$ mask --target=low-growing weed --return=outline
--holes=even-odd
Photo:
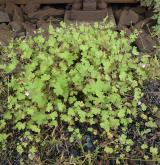
[[[55,160],[61,152],[65,158],[73,149],[75,145],[79,151],[75,155],[81,155],[82,153],[94,151],[104,153],[108,157],[115,156],[122,159],[126,157],[133,158],[152,159],[159,160],[159,153],[156,141],[149,141],[153,134],[157,131],[158,127],[155,121],[154,114],[158,111],[155,107],[147,105],[140,101],[144,94],[142,88],[144,81],[148,80],[153,73],[147,71],[147,67],[156,70],[154,65],[150,63],[151,58],[146,55],[141,56],[135,47],[131,46],[137,37],[135,33],[126,38],[123,32],[119,33],[113,30],[107,25],[103,26],[98,24],[91,26],[82,25],[78,27],[72,26],[68,27],[62,22],[61,27],[54,29],[51,25],[49,28],[49,34],[46,39],[39,31],[36,36],[25,39],[17,39],[10,43],[8,47],[3,48],[2,53],[0,66],[7,78],[4,85],[7,87],[7,107],[4,107],[0,118],[0,142],[2,151],[13,150],[21,157],[20,162],[25,156],[32,161],[39,161],[45,155],[52,155]],[[50,149],[41,152],[48,145]],[[153,78],[158,77],[158,73]],[[64,146],[68,146],[67,151]],[[89,162],[93,159],[89,157]],[[11,143],[15,145],[7,145]]]

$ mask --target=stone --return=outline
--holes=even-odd
[[[37,11],[40,7],[40,3],[37,2],[33,0],[31,1],[27,1],[29,2],[25,5],[24,9],[23,9],[26,14],[31,13],[33,13]]]
[[[14,8],[13,21],[22,22],[24,22],[24,17],[23,12],[21,8],[15,5]]]
[[[6,6],[5,11],[10,15],[8,16],[13,17],[14,11],[16,5],[12,2],[11,1],[7,1],[6,4]]]
[[[14,38],[18,38],[21,37],[25,38],[25,32],[24,31],[22,32],[16,32],[12,34],[14,34]]]
[[[157,164],[153,161],[149,161],[149,160],[145,162],[145,165],[155,165]]]
[[[114,15],[117,22],[119,22],[120,17],[122,10],[121,9],[117,9],[114,11]]]
[[[48,29],[49,25],[50,24],[45,21],[41,19],[41,21],[40,19],[37,23],[37,28]]]
[[[0,5],[0,11],[3,11],[4,13],[5,6],[4,5]]]
[[[160,119],[160,111],[158,111],[155,116],[159,119]]]
[[[131,35],[132,34],[132,30],[126,27],[125,27],[120,30],[123,30],[125,33],[126,38],[127,37]]]
[[[4,29],[8,29],[8,27],[7,23],[1,23],[0,26],[0,30],[1,28]]]
[[[137,6],[139,7],[135,7],[131,9],[138,14],[144,14],[146,12],[146,8],[145,7]]]
[[[44,19],[50,16],[54,16],[63,15],[64,14],[64,10],[52,8],[48,8],[50,9],[41,9],[33,13],[30,13],[28,14],[29,18]]]
[[[128,26],[134,24],[136,24],[139,20],[139,15],[132,10],[130,9],[131,10],[126,10],[126,9],[122,11],[120,17],[119,21],[118,26]]]
[[[10,22],[10,19],[7,13],[0,11],[0,23],[6,23]]]
[[[152,20],[151,18],[147,18],[143,20],[138,22],[139,23],[135,24],[135,28],[140,29],[144,28],[144,26]]]
[[[6,25],[2,25],[4,26],[0,26],[0,46],[1,44],[4,45],[8,44],[8,43],[12,37],[12,34],[9,27]]]
[[[22,32],[24,29],[22,23],[16,21],[12,21],[11,23],[10,21],[10,25],[13,31],[16,32]]]
[[[35,33],[36,29],[36,25],[29,22],[25,22],[24,24],[23,22],[23,26],[26,32],[26,35],[29,36],[33,36]]]
[[[160,120],[157,120],[156,123],[159,128],[160,128]]]
[[[139,34],[139,36],[135,43],[136,43],[137,46],[141,52],[145,52],[150,53],[154,51],[154,47],[156,44],[156,43],[148,33],[146,33],[143,29]]]
[[[145,17],[148,18],[153,16],[154,14],[154,13],[153,9],[150,9],[148,8],[145,13]]]

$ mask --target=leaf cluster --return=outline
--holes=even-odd
[[[143,65],[150,66],[150,64],[148,56],[140,56],[136,48],[131,45],[137,37],[133,33],[129,38],[125,38],[124,32],[119,33],[113,30],[107,25],[96,24],[93,26],[88,26],[82,25],[78,27],[72,26],[68,27],[62,22],[61,27],[56,29],[49,25],[49,34],[47,39],[39,30],[36,36],[25,39],[19,39],[15,40],[7,47],[3,48],[0,67],[2,68],[9,79],[6,83],[8,89],[7,107],[2,113],[0,120],[0,141],[3,145],[16,135],[19,140],[16,142],[18,154],[26,152],[32,160],[38,151],[39,146],[44,145],[42,142],[46,135],[45,130],[53,132],[63,125],[69,134],[68,139],[72,144],[76,141],[83,141],[83,137],[86,132],[91,132],[95,136],[99,136],[102,141],[96,141],[94,145],[103,149],[109,155],[119,155],[123,158],[128,154],[134,154],[134,146],[138,147],[136,141],[128,133],[132,124],[137,126],[138,132],[143,146],[139,146],[138,150],[142,157],[146,156],[146,146],[143,145],[143,141],[147,138],[145,131],[147,126],[153,133],[158,127],[150,115],[144,117],[146,108],[144,104],[141,111],[137,107],[138,103],[143,94],[141,90],[144,81],[148,79],[149,75]],[[153,153],[154,158],[158,158],[158,151],[154,145],[150,150],[151,156]],[[143,115],[143,122],[140,123],[146,127],[142,128],[138,124],[137,118]],[[51,140],[58,137],[52,133]],[[84,127],[85,131],[80,130],[82,124]]]

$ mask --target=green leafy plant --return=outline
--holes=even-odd
[[[157,131],[157,126],[152,117],[154,113],[151,106],[149,114],[147,105],[142,104],[141,109],[138,109],[139,100],[143,97],[143,93],[141,89],[143,82],[149,78],[151,74],[146,70],[151,66],[149,57],[145,55],[141,56],[137,52],[136,48],[131,46],[136,38],[136,34],[132,34],[129,38],[125,38],[124,32],[119,33],[110,29],[110,25],[104,25],[96,24],[93,26],[88,26],[82,25],[78,27],[72,26],[66,27],[65,23],[61,23],[61,27],[55,29],[50,25],[48,38],[44,37],[40,30],[36,36],[24,39],[17,39],[10,43],[9,47],[3,47],[0,66],[8,79],[5,84],[8,88],[7,106],[3,112],[0,120],[1,124],[0,143],[6,146],[2,149],[7,149],[7,144],[12,140],[15,144],[18,154],[23,155],[25,152],[32,161],[36,159],[38,151],[49,143],[49,145],[60,145],[64,142],[64,132],[68,132],[65,138],[72,146],[76,143],[81,144],[83,152],[83,138],[86,133],[90,132],[94,136],[98,136],[100,140],[93,142],[97,149],[102,150],[110,156],[118,155],[123,159],[125,156],[136,157],[134,148],[137,148],[137,155],[141,158],[145,157],[152,158],[152,156],[147,154],[146,148],[143,142],[148,139],[147,134],[152,133]],[[131,126],[137,130],[137,136],[139,143],[130,135],[134,130],[130,130]],[[154,158],[159,159],[158,152],[155,148],[150,148],[150,152],[154,155]],[[149,67],[141,67],[145,65]]]

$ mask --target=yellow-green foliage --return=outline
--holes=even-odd
[[[64,141],[58,131],[62,130],[69,133],[65,137],[68,143],[82,142],[84,133],[90,132],[100,138],[94,142],[97,149],[104,151],[110,156],[119,156],[123,158],[127,156],[144,158],[146,159],[151,158],[158,159],[158,150],[156,145],[150,146],[147,143],[147,138],[149,134],[155,132],[157,127],[153,117],[157,110],[157,107],[150,107],[151,111],[146,113],[148,107],[143,103],[141,108],[137,108],[138,103],[143,94],[141,90],[144,81],[150,77],[146,68],[151,67],[149,56],[141,56],[136,48],[131,46],[136,37],[135,33],[126,39],[123,32],[119,33],[111,30],[107,25],[104,26],[96,24],[93,26],[67,27],[61,22],[61,27],[56,29],[51,26],[49,28],[49,35],[46,40],[40,32],[36,36],[25,39],[19,39],[15,40],[7,47],[3,48],[2,53],[0,66],[4,71],[8,79],[5,83],[8,96],[7,101],[7,107],[3,107],[3,112],[1,109],[0,128],[0,135],[1,151],[7,150],[7,145],[13,142],[18,154],[26,153],[30,159],[34,159],[40,148],[44,146],[48,143],[54,146],[57,141]],[[134,139],[134,136],[130,136],[130,128],[135,128],[138,141]],[[82,126],[85,131],[80,131]]]

